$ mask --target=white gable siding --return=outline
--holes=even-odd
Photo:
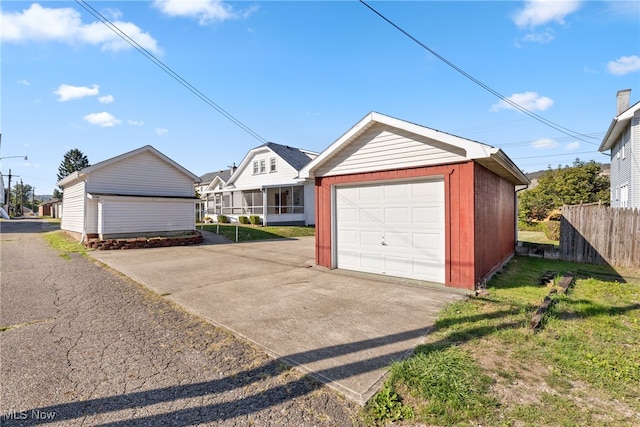
[[[101,193],[135,195],[176,196],[181,197],[193,197],[195,193],[192,178],[183,173],[172,165],[149,152],[144,152],[128,157],[92,172],[89,177],[87,191],[91,193]]]
[[[357,140],[352,143],[315,172],[316,176],[327,176],[395,169],[455,162],[465,160],[466,153],[462,149],[454,147],[399,129],[380,124],[376,124],[359,136]]]
[[[87,199],[86,202],[87,215],[86,216],[86,228],[85,232],[89,234],[98,233],[98,201],[94,199]]]
[[[108,198],[100,201],[100,205],[98,222],[100,226],[98,232],[104,236],[137,233],[170,232],[191,230],[195,229],[195,205],[193,200],[150,199],[134,198]]]
[[[278,156],[269,150],[268,152],[260,152],[253,155],[249,160],[239,176],[234,181],[235,189],[254,189],[271,186],[282,185],[291,185],[295,184],[294,178],[298,175],[298,171]],[[266,168],[266,173],[253,174],[253,161],[265,160]],[[269,172],[269,158],[276,157],[277,168],[277,172]]]
[[[629,145],[629,153],[632,171],[630,190],[632,199],[630,200],[629,207],[640,208],[640,112],[638,112],[632,121],[632,128],[631,132],[632,136],[632,140]]]
[[[83,232],[85,200],[85,194],[84,190],[85,186],[85,181],[80,181],[75,184],[64,188],[63,197],[63,201],[64,213],[61,222],[61,229],[79,233]]]

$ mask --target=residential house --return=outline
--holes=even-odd
[[[315,179],[316,205],[316,263],[326,267],[360,271],[444,284],[448,286],[472,290],[481,286],[515,254],[516,240],[516,189],[525,188],[529,180],[501,149],[374,112],[363,118],[301,170],[300,178]]]
[[[270,142],[250,150],[226,182],[223,176],[216,176],[205,192],[214,200],[213,215],[224,215],[235,220],[242,216],[258,215],[263,225],[315,225],[314,199],[314,187],[312,182],[306,182],[298,178],[299,171],[318,154],[314,152]]]
[[[86,238],[95,237],[108,240],[115,237],[174,235],[195,230],[195,204],[198,199],[194,195],[194,183],[199,181],[199,177],[190,172],[151,146],[148,145],[101,162],[75,172],[59,181],[57,185],[63,188],[63,211],[61,229],[75,233],[83,242]]]
[[[213,217],[221,213],[221,194],[218,192],[218,196],[216,200],[216,193],[217,191],[222,189],[233,173],[237,169],[235,162],[229,169],[221,170],[214,172],[207,173],[201,177],[202,181],[196,188],[200,197],[200,201],[197,205],[198,216],[203,219],[206,217]]]
[[[616,114],[611,123],[599,148],[600,152],[610,151],[611,166],[610,171],[611,206],[617,208],[640,208],[640,101],[630,107],[630,97],[631,89],[617,91],[617,109]]]

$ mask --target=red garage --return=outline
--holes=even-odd
[[[444,284],[448,286],[473,290],[488,278],[514,255],[516,242],[516,190],[530,184],[524,174],[500,149],[387,116],[372,111],[331,145],[300,172],[300,178],[315,178],[316,216],[316,263],[323,266],[381,274]]]

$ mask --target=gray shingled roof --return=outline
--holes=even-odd
[[[210,172],[205,174],[200,177],[202,185],[203,184],[208,184],[210,183],[218,176],[226,183],[229,179],[231,175],[231,170],[229,169],[225,169],[227,170],[223,170],[212,172]]]
[[[313,160],[303,152],[296,148],[283,145],[271,142],[269,142],[263,145],[269,148],[284,160],[298,171],[299,171],[308,163]]]

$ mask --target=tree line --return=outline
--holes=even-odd
[[[30,210],[36,212],[41,202],[35,194],[35,188],[28,184],[24,184],[21,180],[12,187],[10,186],[5,192],[5,202],[11,216],[23,216],[25,208]],[[69,175],[74,172],[90,166],[87,156],[78,149],[70,149],[64,156],[58,169],[57,180],[60,181]],[[62,188],[54,190],[53,199],[62,199]]]
[[[610,201],[610,178],[602,173],[602,166],[594,161],[586,162],[576,158],[572,166],[559,167],[553,170],[550,166],[538,180],[537,186],[520,192],[518,196],[518,212],[519,220],[527,222],[546,220],[553,211],[565,205],[600,202],[608,205]]]

